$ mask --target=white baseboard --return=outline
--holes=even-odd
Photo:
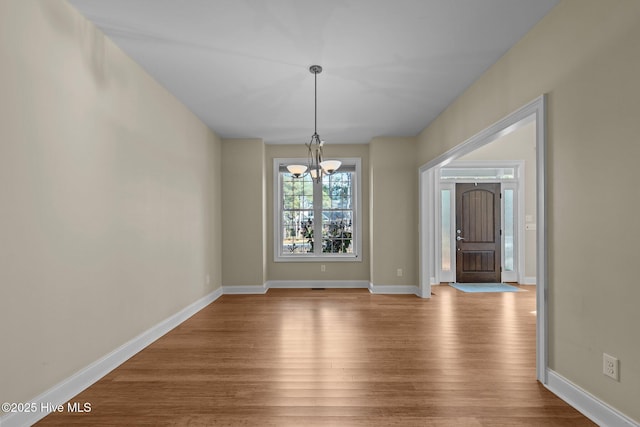
[[[534,276],[530,276],[528,277],[524,277],[521,283],[519,284],[524,285],[536,285],[536,277]]]
[[[421,296],[420,288],[416,286],[404,285],[377,285],[370,282],[369,287],[370,292],[374,294],[405,294]]]
[[[222,286],[224,296],[225,295],[230,295],[251,294],[265,294],[268,290],[265,285],[256,285],[254,286],[250,285],[245,286]]]
[[[296,289],[325,288],[340,289],[359,288],[363,288],[365,289],[369,287],[369,281],[353,280],[328,280],[324,281],[320,280],[273,280],[265,282],[265,287],[269,289],[273,288]]]
[[[316,280],[277,280],[265,282],[265,287],[269,289],[273,288],[298,289],[323,288],[344,289],[351,289],[358,288],[367,289],[374,294],[405,294],[421,296],[419,288],[415,286],[381,285],[376,285],[367,281],[357,280],[330,280],[326,281]]]
[[[640,427],[640,424],[636,422],[600,400],[583,389],[552,370],[547,369],[547,382],[546,387],[555,394],[595,423],[600,426],[613,427]]]
[[[46,410],[29,413],[10,413],[0,418],[0,426],[7,427],[29,426],[43,418],[51,412],[47,407],[62,405],[96,382],[140,351],[214,301],[224,293],[221,287],[203,297],[124,344],[110,353],[86,367],[29,401],[31,403],[35,403],[37,408]]]

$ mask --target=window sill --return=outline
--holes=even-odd
[[[276,256],[273,262],[362,262],[361,256],[353,255],[343,255],[339,256],[333,255],[314,255],[308,256],[302,255],[300,256]]]

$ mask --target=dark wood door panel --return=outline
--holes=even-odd
[[[491,272],[495,270],[495,256],[494,252],[490,251],[477,252],[467,251],[462,255],[463,263],[463,271]]]
[[[495,221],[493,207],[495,200],[495,195],[487,191],[474,190],[465,192],[462,196],[462,200],[463,220],[462,229],[466,231],[466,239],[467,243],[476,242],[493,242],[495,237]]]
[[[500,184],[496,183],[489,184],[456,184],[456,236],[457,252],[456,282],[499,282],[501,278],[501,253],[500,214],[501,210],[500,197]]]

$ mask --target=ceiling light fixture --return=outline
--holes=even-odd
[[[314,97],[315,101],[314,110],[314,132],[309,143],[305,144],[308,149],[308,165],[298,165],[296,164],[287,166],[288,171],[296,178],[303,176],[308,172],[316,183],[320,183],[323,175],[329,175],[335,172],[341,166],[341,162],[337,160],[323,160],[323,149],[324,141],[321,140],[317,132],[317,75],[322,72],[322,67],[318,65],[313,65],[308,69],[314,76]]]

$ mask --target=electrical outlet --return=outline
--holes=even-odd
[[[397,277],[402,277],[403,275],[403,270],[400,268],[398,268],[397,271]]]
[[[323,263],[321,266],[321,272],[325,272],[326,271],[326,267]]]
[[[608,376],[617,381],[619,381],[619,363],[618,359],[610,355],[603,353],[603,373]]]

